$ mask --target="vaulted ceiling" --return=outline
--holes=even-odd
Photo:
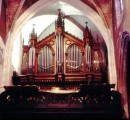
[[[103,39],[100,34],[99,30],[97,29],[96,25],[94,25],[92,21],[86,16],[76,8],[64,2],[59,1],[49,6],[42,8],[37,14],[36,13],[34,17],[23,27],[22,32],[24,39],[25,40],[29,40],[29,35],[31,32],[34,23],[35,25],[35,31],[36,31],[38,36],[40,36],[39,40],[46,36],[54,32],[55,26],[55,21],[57,18],[58,13],[58,9],[61,9],[61,11],[65,19],[65,31],[66,31],[78,37],[82,40],[83,40],[83,32],[86,26],[86,21],[89,23],[87,24],[90,30],[92,30],[92,33],[95,39],[97,39],[97,35],[99,37],[102,42]]]
[[[10,27],[14,18],[15,15],[16,17],[16,13],[18,14],[17,17],[21,15],[24,12],[36,2],[40,0],[5,0],[7,8],[7,10],[8,14],[7,12],[9,23],[9,25]],[[112,10],[112,0],[79,0],[81,1],[97,12],[99,15],[100,13],[100,16],[104,17],[104,20],[105,18],[110,26],[111,26]],[[58,4],[56,6],[56,3],[53,7],[52,9],[51,7],[52,10],[49,9],[48,13],[50,14],[49,11],[51,12],[51,11],[55,9],[55,7],[60,7],[61,9],[62,5]],[[57,6],[58,5],[60,6]]]
[[[100,34],[98,30],[95,25],[94,25],[90,19],[83,15],[78,9],[71,6],[66,3],[62,2],[60,0],[57,2],[56,0],[56,3],[51,5],[47,7],[45,7],[34,16],[33,17],[33,18],[38,16],[45,15],[57,15],[57,9],[61,9],[61,10],[67,19],[78,26],[80,29],[84,29],[85,27],[85,22],[88,21],[88,27],[93,31],[94,31],[95,36],[96,34]],[[35,3],[39,1],[40,0],[5,0],[7,8],[7,31],[9,31],[14,24],[15,20],[21,16],[25,11]],[[78,0],[81,1],[91,8],[100,15],[103,20],[104,20],[107,27],[111,29],[112,29],[112,20],[111,22],[112,14],[112,0]]]

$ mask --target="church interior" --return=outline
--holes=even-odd
[[[130,49],[130,12],[129,8],[130,2],[129,0],[0,0],[0,72],[0,119],[9,118],[54,118],[61,118],[96,119],[94,118],[103,119],[130,119],[130,81],[129,83],[130,75],[130,59],[129,55]]]

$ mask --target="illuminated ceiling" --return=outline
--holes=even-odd
[[[40,39],[41,39],[47,36],[53,32],[54,32],[55,27],[54,26],[55,21],[57,17],[58,11],[58,9],[61,9],[61,11],[65,18],[65,31],[66,31],[72,34],[81,39],[83,39],[83,29],[84,29],[86,25],[85,23],[86,21],[88,22],[88,26],[90,30],[91,30],[94,37],[96,39],[98,34],[98,36],[100,40],[100,42],[103,42],[102,36],[97,28],[90,19],[85,16],[84,15],[84,14],[77,9],[70,5],[66,3],[59,1],[49,6],[45,7],[41,10],[29,21],[28,22],[22,29],[22,35],[25,42],[25,44],[27,44],[29,39],[29,34],[31,33],[33,26],[34,23],[35,25],[35,30]]]

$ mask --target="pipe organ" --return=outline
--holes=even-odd
[[[100,65],[102,61],[100,49],[100,43],[94,41],[94,39],[86,23],[86,27],[83,32],[84,32],[84,38],[85,39],[81,40],[73,35],[66,32],[64,28],[65,26],[64,19],[62,14],[60,10],[59,9],[58,17],[56,21],[55,22],[55,29],[54,33],[51,34],[45,38],[38,42],[37,41],[37,35],[35,32],[34,27],[30,36],[30,38],[29,45],[23,45],[23,53],[21,70],[21,74],[26,76],[27,74],[35,75],[35,82],[43,82],[49,80],[53,82],[56,81],[64,82],[66,81],[70,82],[71,81],[85,81],[83,82],[92,81],[102,81],[102,76],[101,67]],[[40,76],[40,78],[37,77]]]

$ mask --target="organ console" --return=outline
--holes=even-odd
[[[28,45],[23,45],[23,49],[22,62],[21,71],[22,77],[19,79],[22,79],[21,81],[24,81],[25,79],[29,82],[29,80],[27,76],[31,74],[31,75],[35,75],[35,82],[39,82],[41,83],[46,81],[57,82],[63,82],[61,81],[68,82],[81,82],[102,81],[102,77],[101,66],[100,64],[102,59],[100,49],[100,43],[95,41],[90,30],[89,29],[87,25],[88,24],[86,21],[86,27],[83,32],[83,40],[80,39],[69,33],[65,31],[65,26],[64,19],[65,19],[62,14],[60,8],[59,10],[58,17],[56,21],[55,22],[55,31],[51,34],[45,38],[40,41],[37,41],[37,35],[35,32],[34,26],[33,24],[33,29],[31,34],[30,36],[30,40]],[[24,80],[23,80],[23,76],[25,76]]]

